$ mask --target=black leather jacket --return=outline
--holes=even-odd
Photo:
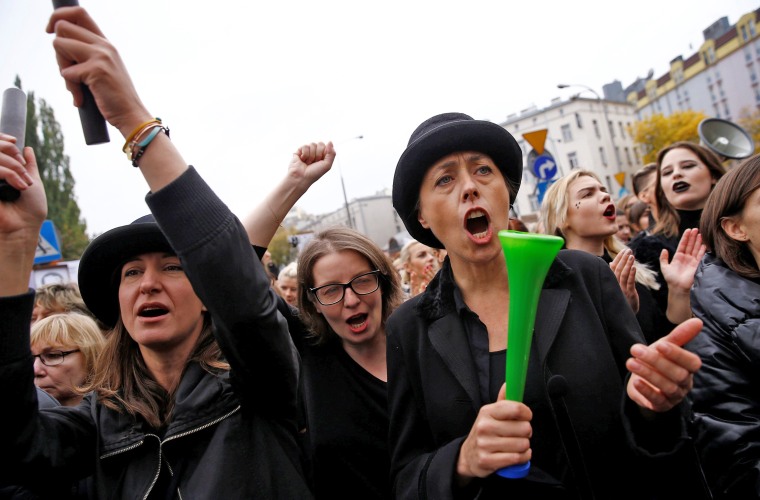
[[[277,311],[277,299],[239,221],[211,191],[193,169],[146,200],[177,253],[194,289],[213,317],[215,335],[232,370],[211,374],[192,362],[187,368],[177,390],[172,420],[160,435],[141,420],[105,407],[88,395],[80,406],[38,411],[28,336],[33,294],[0,300],[0,378],[4,393],[5,419],[0,429],[0,479],[7,474],[25,483],[65,481],[93,474],[97,498],[147,498],[158,480],[169,485],[176,498],[312,498],[302,474],[296,424],[298,357],[284,318]],[[15,310],[28,309],[17,322],[7,322]]]
[[[695,374],[694,388],[691,394],[695,416],[695,438],[706,475],[716,498],[734,498],[739,499],[760,498],[760,283],[740,276],[727,267],[720,259],[708,253],[698,268],[691,294],[691,303],[694,314],[704,322],[703,331],[686,347],[701,356],[703,367]]]

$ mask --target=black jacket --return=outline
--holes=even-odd
[[[686,347],[701,357],[703,366],[695,376],[694,388],[691,394],[695,416],[695,432],[696,442],[707,477],[716,499],[737,499],[760,498],[760,283],[740,276],[726,266],[720,259],[708,253],[698,268],[691,294],[692,311],[704,324],[703,331]]]
[[[655,488],[646,469],[653,461],[651,457],[671,453],[686,437],[685,421],[679,407],[647,423],[640,419],[636,406],[626,397],[626,362],[631,344],[644,341],[635,318],[609,266],[599,258],[585,252],[562,249],[547,275],[538,306],[524,400],[533,412],[532,464],[530,476],[522,480],[509,480],[494,476],[474,482],[470,497],[479,493],[481,498],[651,498]],[[424,293],[402,304],[391,316],[387,324],[391,463],[392,484],[397,498],[451,499],[467,492],[457,492],[453,483],[458,452],[483,403],[474,359],[453,299],[455,286],[448,261]]]
[[[5,423],[0,428],[0,447],[3,451],[2,473],[28,480],[58,481],[93,474],[98,498],[145,498],[158,480],[168,482],[181,498],[312,498],[302,474],[296,426],[298,356],[264,270],[249,243],[242,225],[192,169],[158,192],[147,196],[147,202],[180,258],[195,291],[213,316],[215,334],[232,369],[212,375],[191,362],[183,375],[175,397],[174,416],[161,436],[142,421],[100,405],[89,395],[79,407],[64,407],[38,411],[28,336],[28,317],[13,326],[6,323],[10,308],[33,300],[32,294],[0,301],[0,372],[7,409]]]

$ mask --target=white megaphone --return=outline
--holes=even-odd
[[[754,142],[751,136],[740,126],[732,122],[718,118],[706,118],[699,123],[698,132],[702,144],[721,157],[721,159],[742,159],[751,156],[754,152]]]

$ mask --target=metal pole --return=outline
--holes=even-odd
[[[339,156],[336,156],[336,160],[338,164],[339,173],[344,200],[344,204],[346,212],[348,225],[349,228],[356,229],[355,225],[354,225],[350,210],[343,176],[342,175],[342,170],[340,166],[340,161]],[[363,135],[359,135],[354,137],[348,140],[359,139],[363,139]],[[344,140],[340,142],[345,142]]]
[[[344,201],[347,218],[349,228],[355,229],[354,227],[349,207],[344,181],[340,167],[339,166],[339,171]]]

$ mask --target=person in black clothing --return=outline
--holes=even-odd
[[[699,262],[690,258],[681,265],[674,266],[675,260],[694,254],[690,249],[703,247],[698,228],[702,209],[715,183],[726,171],[716,155],[708,149],[692,142],[676,142],[659,151],[657,159],[657,173],[655,186],[656,224],[649,234],[628,244],[637,260],[655,270],[660,287],[654,294],[658,309],[656,320],[662,330],[667,330],[691,316],[689,296],[695,270]],[[679,247],[687,249],[685,253],[676,253]]]
[[[298,316],[291,319],[291,331],[302,358],[303,434],[313,489],[317,499],[356,498],[381,500],[390,498],[389,472],[386,346],[385,323],[390,314],[403,299],[400,278],[388,258],[375,243],[355,230],[338,226],[317,232],[301,251],[297,260]],[[286,176],[246,219],[246,227],[252,244],[258,249],[267,246],[282,219],[312,184],[331,168],[335,155],[332,144],[313,143],[301,146],[293,156]]]
[[[27,170],[35,182],[17,202],[0,205],[0,262],[4,271],[0,286],[0,373],[6,405],[0,436],[0,475],[28,484],[43,478],[50,483],[92,475],[98,498],[312,498],[302,470],[297,435],[298,356],[262,265],[250,245],[242,225],[193,168],[187,165],[171,142],[166,128],[145,109],[118,54],[83,8],[56,8],[48,25],[61,71],[76,103],[82,104],[82,83],[88,85],[103,116],[128,140],[125,148],[151,188],[146,200],[153,214],[101,234],[86,248],[79,265],[79,286],[86,305],[112,331],[97,364],[88,395],[79,406],[39,410],[34,390],[28,328],[35,295],[26,289],[39,230],[45,215],[44,196],[31,149],[25,151],[26,164],[0,154],[0,162],[15,170]],[[14,145],[0,139],[0,151]]]
[[[515,139],[501,126],[459,113],[445,113],[426,120],[415,130],[395,169],[392,202],[412,237],[432,247],[446,249],[448,255],[441,270],[423,293],[406,301],[388,319],[388,389],[390,420],[391,476],[394,498],[654,498],[660,490],[647,472],[657,463],[655,456],[674,452],[687,434],[684,403],[700,358],[679,347],[698,333],[702,323],[695,319],[683,323],[667,336],[647,347],[633,314],[610,267],[599,258],[576,250],[561,250],[548,273],[538,305],[523,402],[505,400],[505,363],[508,331],[507,311],[513,289],[497,231],[508,228],[510,202],[514,199],[522,177],[522,153]],[[493,472],[530,461],[529,475],[522,479],[506,479]]]
[[[547,233],[563,237],[565,241],[565,248],[587,251],[602,258],[610,264],[636,316],[647,343],[651,343],[667,334],[670,330],[655,322],[657,310],[654,294],[660,287],[653,270],[635,260],[631,251],[616,238],[617,218],[612,216],[616,208],[601,182],[592,171],[577,170],[555,181],[545,194],[540,213],[541,225]],[[666,276],[674,276],[683,273],[693,273],[704,252],[704,248],[693,245],[680,245],[672,263],[664,263],[669,268]],[[681,255],[687,251],[692,253],[688,255]]]
[[[691,293],[692,311],[705,324],[702,333],[685,347],[700,356],[704,367],[695,375],[691,398],[695,415],[694,435],[708,481],[717,500],[760,498],[760,393],[757,388],[760,377],[760,204],[760,156],[754,156],[731,170],[718,182],[708,199],[701,217],[700,228],[709,250],[697,271]]]

